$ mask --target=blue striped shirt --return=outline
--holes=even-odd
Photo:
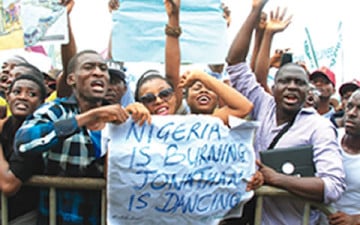
[[[67,98],[58,98],[51,102],[44,104],[38,109],[28,118],[24,122],[17,132],[15,138],[15,150],[25,156],[29,154],[42,154],[45,161],[45,174],[55,176],[78,177],[103,177],[103,158],[100,153],[99,144],[100,134],[96,133],[91,134],[85,127],[79,127],[75,118],[80,112],[75,96]],[[100,198],[99,192],[94,191],[57,190],[57,217],[60,224],[99,224],[100,214]],[[47,189],[41,192],[40,205],[40,218],[47,218],[48,214],[48,208]],[[47,219],[44,219],[41,224],[47,224]]]

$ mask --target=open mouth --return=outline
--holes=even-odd
[[[208,104],[211,100],[211,98],[209,96],[205,95],[200,95],[200,96],[196,98],[196,100],[200,105],[204,105]]]
[[[164,106],[160,107],[155,110],[155,114],[158,115],[167,115],[169,114],[169,110],[168,107]]]
[[[24,111],[28,110],[29,106],[28,108],[28,105],[22,102],[18,102],[20,103],[15,103],[15,105],[14,105],[16,110]]]
[[[284,98],[285,103],[290,104],[296,104],[299,100],[297,96],[292,94],[287,94],[289,95],[285,95]]]
[[[99,80],[94,80],[96,81],[92,81],[90,84],[93,90],[99,92],[103,92],[104,90],[105,85],[103,81]]]
[[[344,126],[347,127],[355,127],[356,123],[351,120],[345,120]]]

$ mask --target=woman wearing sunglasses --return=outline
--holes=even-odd
[[[165,79],[158,71],[150,70],[144,73],[140,78],[136,86],[135,96],[135,100],[144,104],[149,110],[151,114],[160,115],[168,115],[175,114],[181,105],[183,97],[183,88],[186,88],[186,92],[187,102],[191,109],[191,113],[200,114],[212,114],[222,119],[228,125],[228,116],[231,115],[242,118],[246,116],[252,109],[252,103],[236,90],[202,71],[187,72],[181,79],[179,74],[180,68],[180,52],[178,35],[170,34],[166,32],[165,61],[166,77]],[[167,27],[175,28],[179,28],[179,12],[180,0],[165,0],[165,7],[169,18]],[[217,110],[219,97],[223,100],[226,105]]]
[[[175,114],[182,104],[182,89],[177,87],[180,81],[180,56],[179,37],[181,33],[179,18],[180,0],[165,0],[164,3],[168,18],[168,23],[165,29],[166,38],[165,51],[165,70],[166,78],[161,75],[157,70],[149,70],[140,77],[137,83],[135,93],[135,100],[142,103],[147,107],[151,114],[158,115],[168,115]]]
[[[174,87],[172,83],[161,75],[160,73],[154,70],[149,70],[140,77],[137,83],[135,94],[135,100],[142,103],[147,107],[151,114],[156,115],[171,115],[176,113],[177,107],[177,98],[174,92]]]
[[[224,124],[228,125],[228,118],[230,115],[236,117],[243,118],[249,114],[253,107],[253,104],[239,92],[228,85],[220,81],[201,70],[194,70],[188,71],[181,77],[179,87],[185,89],[186,100],[192,114],[211,114],[223,120]],[[219,98],[223,100],[225,106],[218,108]]]

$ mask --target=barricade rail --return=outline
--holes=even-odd
[[[304,208],[304,212],[302,221],[302,225],[308,225],[310,220],[310,211],[311,207],[313,207],[319,209],[323,214],[328,215],[335,212],[334,208],[328,205],[318,202],[307,200],[289,192],[285,190],[270,186],[268,186],[264,185],[255,191],[255,195],[257,196],[256,208],[255,213],[255,225],[260,225],[261,223],[262,210],[263,198],[264,196],[285,197],[283,196],[289,197],[303,201],[305,203]]]
[[[67,188],[89,190],[102,190],[101,207],[101,225],[106,225],[106,180],[101,178],[75,178],[61,177],[39,176],[33,176],[25,185],[41,187],[49,187],[49,225],[56,225],[56,188]],[[257,201],[255,215],[255,225],[260,225],[261,223],[262,208],[263,196],[287,196],[301,200],[305,202],[305,205],[303,219],[303,225],[309,224],[310,207],[315,207],[327,215],[334,212],[332,207],[326,205],[321,203],[306,200],[299,197],[284,190],[269,186],[263,186],[256,190],[255,194],[257,197]],[[1,193],[1,225],[8,225],[7,199],[3,193]]]

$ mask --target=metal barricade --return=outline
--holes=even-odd
[[[50,191],[49,198],[49,225],[56,225],[56,188],[65,188],[89,190],[102,190],[101,201],[101,225],[106,225],[106,180],[101,178],[78,178],[60,177],[38,176],[33,176],[25,185],[40,187],[48,187]],[[305,205],[303,219],[303,225],[309,224],[310,211],[310,207],[315,207],[325,214],[328,215],[334,212],[333,208],[324,204],[303,199],[282,189],[269,186],[263,186],[256,190],[255,194],[257,197],[257,201],[255,215],[255,225],[261,225],[262,208],[263,196],[286,196],[298,199],[304,201]],[[1,193],[1,219],[2,225],[8,225],[8,218],[7,199],[3,193]]]
[[[25,185],[40,187],[49,187],[49,225],[56,225],[56,188],[69,188],[73,189],[94,190],[101,190],[101,225],[106,225],[106,180],[101,178],[79,178],[61,177],[39,176],[33,176]],[[7,199],[3,193],[1,195],[1,217],[2,225],[8,225]]]
[[[270,196],[274,197],[285,196],[300,200],[304,202],[305,203],[304,210],[302,225],[308,225],[310,220],[310,211],[311,207],[314,207],[318,209],[323,213],[326,215],[328,215],[335,212],[333,207],[317,202],[307,200],[297,196],[285,190],[269,186],[264,185],[255,191],[255,196],[256,194],[257,198],[255,213],[255,225],[260,225],[261,223],[263,200],[264,195],[265,196]]]

